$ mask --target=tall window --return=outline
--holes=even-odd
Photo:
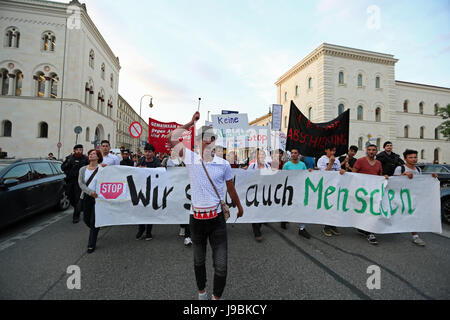
[[[287,99],[287,94],[288,96],[287,92],[285,92],[284,96],[284,100],[286,103]]]
[[[421,153],[421,159],[424,160],[425,158],[425,150],[422,149],[420,155]]]
[[[376,85],[376,89],[380,89],[380,77],[378,76],[377,75],[375,83]]]
[[[377,122],[381,122],[381,108],[377,107],[379,108],[376,108],[375,115],[375,121]]]
[[[440,153],[438,148],[434,150],[434,161],[439,161],[439,153]]]
[[[437,117],[439,110],[439,104],[435,104],[434,107],[434,113]]]
[[[339,72],[339,84],[344,84],[344,74],[341,70],[341,72]]]
[[[357,83],[358,87],[362,87],[363,85],[363,78],[362,74],[358,74],[358,79]]]
[[[21,96],[22,92],[23,74],[21,71],[17,71],[15,75],[15,96]]]
[[[284,120],[285,124],[285,128],[288,128],[288,123],[287,116],[285,116]]]
[[[404,138],[409,138],[409,126],[405,126],[404,129]]]
[[[7,70],[6,69],[2,69],[1,72],[1,95],[6,95],[8,94],[9,86],[10,79],[8,74],[9,74]]]
[[[90,129],[88,126],[86,129],[86,139],[84,139],[88,142],[90,142]]]
[[[20,33],[17,27],[11,27],[6,30],[4,44],[5,42],[5,47],[14,48],[19,48],[20,40]]]
[[[312,114],[312,108],[311,106],[308,110],[308,116],[309,120],[311,120],[313,115]]]
[[[42,36],[42,50],[45,51],[49,52],[53,52],[55,51],[56,43],[56,38],[53,32],[49,31],[46,31]]]
[[[363,108],[360,104],[357,108],[357,120],[358,120],[362,121],[363,119]]]
[[[343,104],[339,104],[338,109],[338,115],[342,115],[340,114],[344,113],[344,105]]]
[[[39,97],[44,97],[45,93],[45,82],[46,80],[43,72],[38,72],[34,78],[36,82],[36,90],[37,88],[36,96]]]
[[[104,81],[105,77],[105,64],[103,63],[101,67],[101,77]]]
[[[424,114],[424,103],[422,102],[420,102],[419,107],[419,112],[420,114]]]
[[[95,54],[93,50],[91,50],[89,54],[89,65],[93,70],[94,68]]]
[[[376,143],[378,151],[379,150],[381,149],[381,138],[377,138]]]
[[[358,147],[361,151],[363,148],[363,139],[361,136],[358,140]]]
[[[435,128],[435,140],[439,140],[439,128]]]
[[[85,86],[85,98],[84,100],[85,104],[88,104],[89,100],[89,94],[90,90],[89,87],[89,83],[86,83]]]
[[[55,74],[51,74],[50,77],[50,97],[56,99],[58,95],[57,93],[58,89],[58,85],[59,79],[57,75]]]
[[[48,124],[46,122],[42,122],[40,123],[39,124],[39,133],[38,138],[48,138]]]
[[[421,126],[423,127],[420,127],[420,139],[424,139],[425,131],[425,127]]]
[[[409,105],[408,100],[405,100],[403,106],[403,112],[407,113],[408,111],[408,103]]]
[[[312,87],[312,80],[311,76],[308,80],[308,88],[311,89]]]
[[[11,137],[12,135],[12,125],[11,121],[7,120],[3,120],[5,121],[2,121],[2,128],[1,135],[3,137]]]
[[[111,88],[114,88],[114,76],[111,72],[110,79],[110,84]]]
[[[296,85],[295,90],[295,95],[298,96],[299,87],[300,86]]]

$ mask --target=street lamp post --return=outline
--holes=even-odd
[[[140,101],[140,118],[142,118],[141,111],[142,113],[142,104],[143,98],[148,97],[150,97],[151,98],[149,106],[151,109],[153,106],[153,102],[152,104],[153,97],[150,95],[146,95],[142,96],[142,97]]]

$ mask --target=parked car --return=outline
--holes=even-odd
[[[445,188],[441,188],[441,211],[442,221],[446,223],[450,224],[450,187],[443,187]]]
[[[445,187],[450,186],[450,165],[446,164],[418,164],[420,165],[416,165],[421,169],[423,174],[429,174],[436,173],[441,184],[441,187]]]
[[[24,159],[22,160],[0,160],[0,228],[15,222],[21,219],[49,208],[54,207],[62,211],[68,209],[70,203],[65,191],[65,175],[61,169],[62,162],[46,160]]]

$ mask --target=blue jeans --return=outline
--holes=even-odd
[[[206,269],[205,265],[206,259],[207,243],[208,239],[212,249],[214,271],[215,269],[214,279],[213,294],[217,297],[221,297],[225,288],[227,273],[227,234],[226,223],[223,215],[221,212],[216,218],[209,220],[197,220],[191,214],[190,221],[190,229],[193,243],[194,259],[194,266],[197,285],[200,292],[205,289],[207,280],[206,277]]]

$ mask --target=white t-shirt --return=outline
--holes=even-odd
[[[201,156],[185,148],[184,151],[184,161],[190,178],[192,206],[196,211],[201,211],[216,210],[219,214],[221,211],[220,200],[217,196],[205,172],[201,163]],[[212,162],[204,162],[206,168],[222,200],[225,200],[224,187],[225,189],[225,182],[233,179],[230,163],[224,159],[215,156]]]
[[[97,178],[101,170],[103,170],[103,169],[99,164],[98,169],[99,169],[97,173],[90,183],[87,187],[92,190],[96,190],[97,182]],[[96,169],[92,170],[90,170],[87,168],[86,167],[84,178],[84,182],[87,183],[87,182],[93,173]]]
[[[405,170],[405,172],[410,172],[414,174],[421,174],[421,172],[416,168],[413,170],[409,168],[405,165],[404,164]],[[394,176],[401,176],[402,174],[402,168],[401,166],[397,166],[394,172]]]
[[[256,170],[261,169],[258,166],[257,162],[253,162],[255,163],[251,163],[248,168],[250,170]],[[265,162],[264,164],[264,168],[262,169],[269,169],[271,168],[270,164],[269,164]]]
[[[120,161],[118,157],[117,156],[110,153],[106,156],[103,156],[103,160],[102,164],[105,164],[109,166],[118,165],[120,165]]]
[[[324,171],[327,169],[330,162],[330,159],[325,155],[324,155],[318,160],[317,164],[317,168],[318,166],[319,170]],[[340,161],[339,161],[337,157],[336,157],[334,162],[332,166],[330,171],[340,171],[341,169]]]

